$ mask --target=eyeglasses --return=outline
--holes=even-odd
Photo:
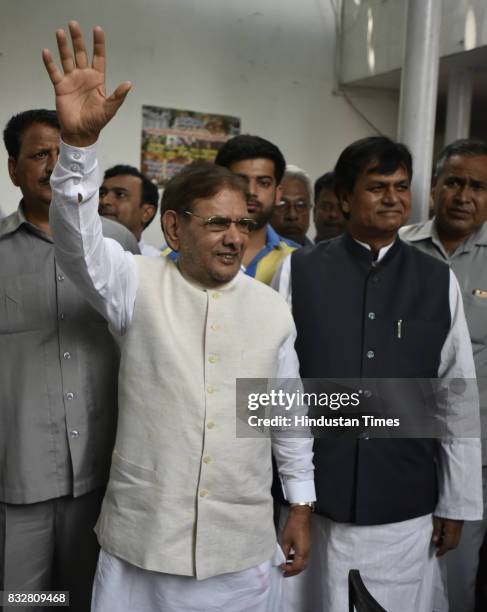
[[[281,200],[275,204],[276,209],[282,211],[286,209],[294,208],[299,215],[307,211],[311,207],[308,203],[301,200],[293,203],[286,200]]]
[[[203,226],[212,232],[220,232],[228,230],[233,222],[239,232],[243,234],[248,234],[256,228],[257,224],[253,219],[247,218],[242,218],[232,219],[228,217],[215,215],[217,216],[204,217],[188,211],[184,211],[184,214],[203,220]]]

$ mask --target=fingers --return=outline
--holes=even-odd
[[[74,58],[65,31],[59,28],[56,32],[57,45],[64,73],[68,74],[76,68],[82,69],[88,67],[88,59],[85,45],[82,33],[79,24],[75,21],[70,21],[68,25],[74,51]],[[101,28],[96,28],[101,32],[103,45],[104,47],[103,34]]]
[[[72,42],[75,55],[76,66],[81,69],[88,67],[88,59],[85,45],[82,33],[79,24],[75,21],[71,21],[68,23]]]
[[[441,519],[440,519],[435,516],[433,518],[433,527],[432,542],[436,545],[438,545],[442,536],[442,523]]]
[[[114,92],[110,97],[106,99],[106,103],[108,106],[111,117],[116,113],[118,109],[122,104],[131,88],[132,84],[128,80],[118,86]]]
[[[51,52],[47,49],[42,49],[42,55],[43,61],[50,78],[53,85],[57,85],[61,81],[63,77],[59,71],[53,59]]]
[[[291,563],[283,563],[280,567],[282,570],[284,577],[288,577],[293,576],[298,574],[306,568],[308,563],[308,557],[297,553],[295,553],[294,557]]]
[[[66,34],[63,29],[57,29],[56,32],[56,36],[58,48],[59,53],[64,73],[67,74],[71,72],[75,69],[75,63],[73,58],[72,53],[67,40]]]
[[[92,67],[96,70],[102,73],[105,73],[105,42],[104,33],[101,27],[98,26],[93,29],[93,54]]]
[[[463,523],[463,521],[434,517],[434,528],[432,541],[437,546],[436,556],[440,557],[449,551],[457,547],[460,539]]]
[[[119,101],[119,105],[122,103],[130,90],[133,84],[129,81],[125,81],[117,87],[111,96],[106,101],[112,102]]]

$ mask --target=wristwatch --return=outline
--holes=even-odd
[[[290,506],[291,508],[296,507],[308,507],[310,508],[312,512],[314,512],[315,506],[315,502],[308,501],[306,502],[301,502],[291,503]]]

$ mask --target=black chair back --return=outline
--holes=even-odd
[[[387,612],[372,596],[367,589],[361,577],[359,570],[353,569],[349,571],[348,579],[349,593],[349,612]]]

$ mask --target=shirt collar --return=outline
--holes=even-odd
[[[10,215],[0,220],[0,236],[4,236],[15,233],[20,227],[24,225],[32,232],[44,239],[50,242],[53,242],[52,237],[46,234],[37,227],[29,222],[26,218],[23,209],[23,201],[22,199],[16,211]]]
[[[414,227],[414,234],[407,237],[407,242],[415,242],[420,240],[424,240],[429,238],[439,240],[433,218],[417,226],[407,226],[410,227]]]
[[[278,247],[281,241],[281,238],[268,222],[266,230],[266,248],[271,249]]]
[[[22,224],[27,223],[20,202],[19,206],[15,212],[0,220],[0,236],[4,236],[16,232]]]
[[[376,261],[381,261],[394,244],[396,240],[395,238],[391,243],[379,249],[378,255],[377,256]],[[362,246],[367,249],[367,250],[372,251],[372,250],[369,244],[361,242],[361,241],[354,239],[356,243],[360,244]]]

